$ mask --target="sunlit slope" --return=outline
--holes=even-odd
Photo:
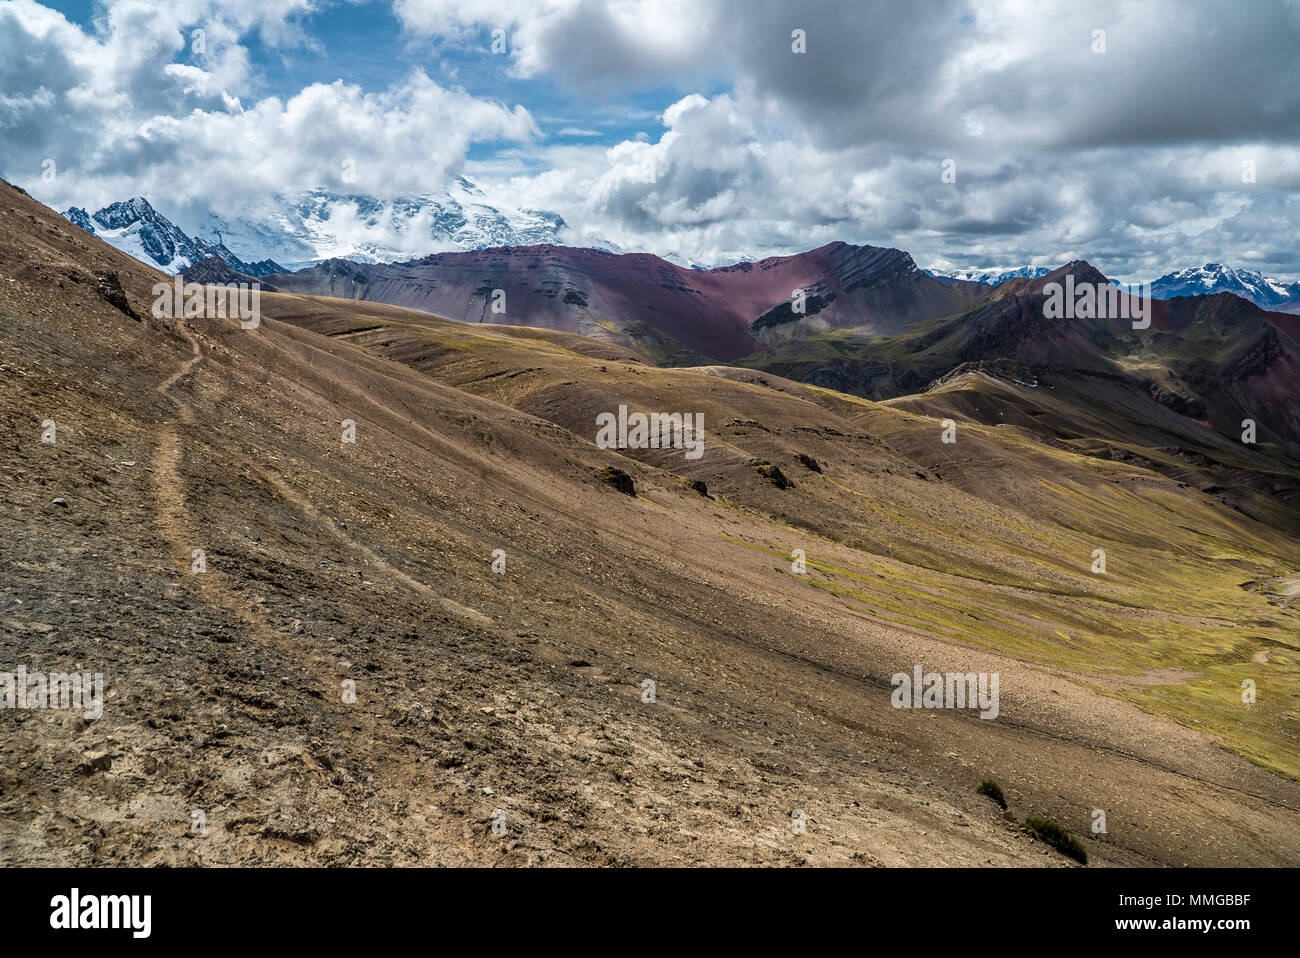
[[[1026,430],[961,421],[954,444],[941,442],[942,419],[746,371],[657,369],[580,338],[527,329],[470,325],[285,298],[269,307],[280,316],[407,363],[438,380],[557,423],[582,438],[592,438],[596,413],[627,403],[631,409],[704,412],[709,451],[696,463],[676,451],[646,450],[628,455],[688,480],[702,480],[723,509],[767,515],[789,527],[782,536],[735,538],[779,560],[804,547],[814,571],[806,583],[885,622],[1071,669],[1154,712],[1218,734],[1232,747],[1274,770],[1300,775],[1296,641],[1300,616],[1280,602],[1267,584],[1286,581],[1300,570],[1300,545],[1283,531],[1251,519],[1204,492],[1141,466],[1073,452],[1066,443],[1047,444]],[[774,462],[795,484],[778,490],[754,469],[754,462]],[[1241,683],[1250,678],[1262,689],[1257,706],[1241,705]],[[1106,574],[1091,572],[1098,548],[1106,553]],[[820,474],[798,463],[799,453],[815,459]]]

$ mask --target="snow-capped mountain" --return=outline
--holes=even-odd
[[[441,252],[562,242],[568,225],[554,212],[518,207],[489,199],[478,186],[462,176],[443,191],[380,199],[360,194],[344,194],[321,189],[272,196],[232,214],[210,213],[197,224],[196,234],[210,242],[224,244],[248,256],[271,258],[294,269],[337,257],[365,263],[399,262]]]
[[[1260,272],[1234,268],[1220,263],[1210,263],[1200,267],[1192,267],[1167,274],[1152,282],[1152,297],[1159,299],[1168,299],[1179,296],[1198,295],[1228,292],[1249,300],[1264,309],[1284,308],[1300,302],[1300,282],[1287,282],[1264,277]]]
[[[126,201],[114,203],[89,216],[83,208],[73,207],[63,212],[63,216],[77,226],[142,261],[156,265],[165,271],[175,273],[216,255],[240,273],[257,276],[284,271],[275,261],[247,262],[221,243],[192,238],[163,215],[157,212],[144,197],[136,197]]]
[[[321,189],[275,195],[232,209],[222,209],[219,203],[181,220],[192,231],[188,234],[140,197],[104,208],[92,216],[76,206],[64,212],[66,218],[133,256],[175,273],[216,254],[237,271],[255,275],[299,269],[328,259],[342,258],[365,263],[400,262],[440,252],[563,242],[568,225],[554,212],[514,206],[490,199],[471,181],[461,176],[444,190],[385,199]],[[606,243],[594,247],[616,252],[616,246]]]
[[[1045,267],[1024,266],[1016,268],[970,269],[946,272],[927,270],[933,276],[979,283],[992,286],[997,286],[1012,279],[1021,278],[1035,279],[1047,275],[1052,269]]]

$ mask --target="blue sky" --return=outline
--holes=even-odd
[[[416,67],[424,70],[436,81],[472,91],[477,96],[527,108],[548,142],[608,145],[660,133],[657,118],[665,107],[689,92],[717,93],[725,89],[721,83],[704,90],[685,90],[658,83],[639,88],[623,86],[612,96],[592,96],[570,89],[546,76],[518,77],[508,67],[509,57],[492,52],[493,27],[479,24],[468,37],[451,39],[409,35],[389,2],[371,1],[320,3],[318,9],[295,16],[309,42],[268,45],[257,31],[244,36],[243,43],[257,67],[253,88],[257,95],[288,98],[312,83],[331,83],[339,79],[373,90],[388,88]],[[51,0],[46,4],[90,31],[103,5],[96,0]],[[492,154],[493,145],[474,145],[469,158],[482,159]],[[180,62],[193,62],[195,58],[182,56]]]
[[[177,218],[209,209],[227,216],[272,194],[339,188],[345,163],[359,171],[347,190],[380,198],[437,190],[462,175],[475,179],[496,206],[553,210],[569,224],[573,244],[600,242],[709,266],[803,250],[836,240],[906,248],[924,266],[945,269],[1058,265],[1080,257],[1129,282],[1190,265],[1219,261],[1289,279],[1300,275],[1294,228],[1300,214],[1300,1],[1125,0],[1040,0],[915,0],[907,4],[840,0],[336,0],[0,0],[0,173],[56,208],[98,205],[139,194]],[[187,43],[199,25],[207,31],[207,50],[197,54]],[[490,50],[497,29],[508,38],[504,54]]]

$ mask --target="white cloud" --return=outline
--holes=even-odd
[[[546,173],[486,177],[525,205],[556,209],[574,229],[574,237],[607,237],[625,248],[652,250],[706,265],[808,249],[835,240],[897,246],[911,251],[922,265],[951,267],[1061,263],[1083,257],[1123,278],[1137,278],[1185,261],[1243,258],[1271,235],[1274,272],[1297,272],[1286,223],[1300,205],[1300,149],[1261,143],[1208,150],[1177,147],[1108,147],[1070,152],[1067,162],[1055,154],[1029,154],[1012,160],[978,157],[956,163],[956,183],[942,182],[942,155],[872,144],[830,151],[800,138],[768,138],[734,97],[689,95],[664,110],[664,132],[653,143],[627,139],[611,148],[574,144],[545,148]],[[1241,183],[1240,157],[1254,156],[1259,173],[1257,184]]]
[[[239,38],[253,28],[277,42],[291,42],[296,34],[289,17],[310,7],[304,0],[211,3],[182,0],[165,6],[133,0],[110,2],[96,32],[86,31],[30,0],[0,3],[0,47],[22,53],[0,61],[0,134],[5,175],[52,205],[98,204],[142,193],[163,206],[210,198],[230,204],[276,191],[331,186],[378,195],[433,188],[460,171],[472,143],[499,141],[527,142],[538,134],[528,110],[480,99],[460,90],[444,88],[417,69],[387,91],[371,92],[343,82],[310,85],[286,100],[270,97],[245,105],[250,65]],[[42,160],[55,159],[58,175],[54,184],[41,182]],[[202,29],[203,51],[184,63],[183,55],[195,40],[192,29]]]
[[[463,41],[477,30],[504,30],[516,74],[525,78],[559,70],[582,86],[588,78],[599,78],[599,83],[693,71],[703,60],[714,41],[711,34],[722,11],[718,5],[696,0],[396,0],[393,11],[412,34]]]
[[[477,30],[505,29],[515,70],[522,76],[551,75],[586,91],[603,91],[635,82],[670,85],[686,93],[720,80],[786,127],[801,129],[827,147],[885,141],[901,148],[996,150],[1116,145],[1297,132],[1300,121],[1300,61],[1293,54],[1300,30],[1295,8],[1270,1],[1235,6],[1208,0],[1103,0],[1083,5],[1068,0],[914,0],[904,5],[840,0],[638,0],[396,0],[395,11],[412,34],[438,40],[463,40]],[[807,53],[791,52],[791,31],[806,31]],[[1105,53],[1093,53],[1097,30],[1105,32]]]

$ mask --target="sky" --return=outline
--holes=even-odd
[[[203,207],[229,213],[270,194],[321,187],[382,197],[435,190],[463,174],[508,205],[557,211],[574,246],[603,241],[706,266],[796,252],[837,240],[905,248],[921,266],[944,269],[1059,265],[1079,257],[1123,281],[1145,280],[1183,266],[1220,262],[1300,280],[1300,0],[916,0],[882,3],[859,0],[239,0],[0,0],[0,175],[58,210],[145,195],[166,216]]]

